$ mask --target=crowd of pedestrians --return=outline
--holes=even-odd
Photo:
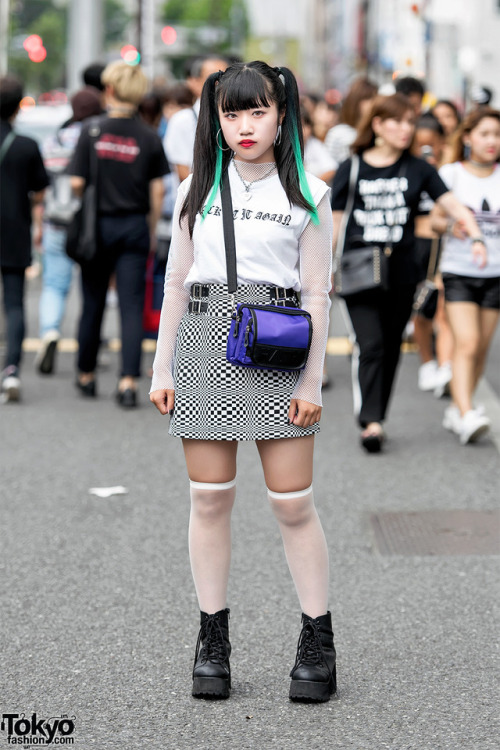
[[[335,238],[339,231],[347,201],[354,153],[359,169],[353,203],[342,240],[344,254],[373,241],[391,244],[389,288],[352,294],[339,301],[355,342],[352,359],[353,403],[363,448],[379,453],[384,444],[387,414],[396,376],[402,337],[412,336],[419,350],[418,389],[452,399],[444,411],[443,426],[457,435],[462,444],[474,441],[489,429],[489,418],[473,397],[498,320],[500,263],[499,190],[500,121],[498,111],[490,107],[491,91],[475,88],[470,113],[462,119],[460,107],[450,99],[439,99],[423,112],[424,82],[410,77],[396,79],[393,94],[366,76],[356,78],[338,105],[307,91],[300,96],[300,121],[303,138],[305,170],[330,186]],[[66,300],[75,274],[75,264],[65,252],[67,226],[89,179],[93,152],[98,156],[98,255],[80,268],[82,307],[79,325],[76,385],[83,397],[97,396],[96,367],[101,340],[101,323],[110,288],[117,291],[122,334],[122,353],[116,393],[117,403],[126,408],[137,406],[137,381],[140,376],[145,273],[149,256],[156,279],[164,274],[171,242],[173,213],[179,186],[191,173],[203,85],[214,72],[225,71],[230,62],[220,55],[197,56],[186,64],[184,81],[153,90],[139,68],[121,63],[88,66],[83,75],[84,87],[71,97],[72,117],[38,148],[32,140],[15,134],[15,118],[23,92],[20,83],[9,75],[1,80],[1,267],[7,343],[2,376],[2,401],[17,401],[21,392],[20,369],[25,328],[23,302],[25,270],[30,265],[32,240],[42,241],[42,288],[39,311],[40,346],[34,365],[44,376],[53,373]],[[412,313],[416,290],[426,278],[438,287],[437,311],[430,317]],[[322,386],[330,385],[325,365]]]
[[[90,186],[95,188],[95,248],[80,264],[81,305],[75,385],[83,399],[98,397],[97,368],[103,316],[110,285],[118,292],[122,344],[115,399],[121,408],[136,409],[141,368],[146,274],[150,258],[166,273],[150,398],[161,414],[170,416],[169,434],[182,438],[190,489],[189,557],[200,610],[200,627],[192,676],[192,695],[198,698],[228,698],[231,690],[231,648],[227,594],[231,554],[231,516],[236,494],[236,460],[239,441],[256,441],[266,483],[268,501],[276,519],[302,613],[296,659],[290,674],[290,699],[303,702],[327,702],[336,690],[336,655],[328,597],[329,577],[328,550],[312,487],[314,436],[319,431],[331,297],[337,291],[355,340],[352,358],[353,400],[362,450],[376,454],[385,449],[386,423],[403,341],[410,321],[421,359],[416,387],[450,399],[442,423],[465,446],[488,431],[491,421],[474,398],[500,314],[500,116],[479,91],[473,109],[462,118],[454,102],[439,100],[429,112],[423,106],[425,87],[420,79],[400,78],[390,93],[365,76],[354,81],[339,107],[311,93],[300,97],[296,79],[289,69],[260,62],[243,63],[211,54],[189,62],[185,80],[161,91],[152,90],[141,68],[120,61],[87,69],[83,88],[71,97],[72,117],[39,148],[33,140],[16,134],[13,126],[23,93],[21,84],[11,76],[0,79],[1,265],[7,341],[1,387],[4,403],[20,400],[25,272],[31,261],[32,232],[44,246],[40,323],[40,348],[34,363],[41,376],[53,374],[66,298],[76,270],[66,251],[74,215]],[[270,315],[278,331],[302,317],[311,322],[305,358],[296,367],[297,348],[274,334],[273,343],[258,340],[258,312]],[[368,248],[372,274],[350,289],[346,282],[349,265]],[[436,309],[424,316],[414,300],[423,281],[435,283]],[[228,336],[238,337],[244,309],[251,312],[239,361],[227,359]]]

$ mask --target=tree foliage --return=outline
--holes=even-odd
[[[63,86],[65,75],[65,63],[67,12],[64,8],[54,9],[51,4],[45,0],[30,0],[24,7],[28,12],[11,16],[11,33],[15,44],[9,59],[9,71],[19,76],[25,85],[26,89],[40,92]],[[32,62],[23,48],[21,40],[30,34],[37,34],[43,39],[43,44],[47,51],[47,55],[44,61],[40,63]]]
[[[190,28],[203,27],[222,27],[228,30],[226,41],[215,45],[212,51],[225,52],[236,45],[240,45],[247,35],[248,31],[248,18],[244,0],[167,0],[162,7],[162,18],[167,23],[183,25]]]
[[[68,6],[71,0],[60,0],[56,3],[52,0],[14,0],[11,11],[10,26],[9,71],[21,78],[27,91],[38,92],[65,87],[66,56],[68,25]],[[121,0],[103,0],[104,30],[104,40],[105,48],[109,45],[118,43],[125,38],[125,30],[130,21],[130,15],[125,11]],[[48,55],[42,63],[33,63],[22,46],[23,39],[30,34],[38,34],[42,39]]]
[[[234,5],[243,5],[234,0],[167,0],[163,8],[164,18],[174,22],[187,23],[194,22],[217,25],[218,24],[229,24],[231,13]]]

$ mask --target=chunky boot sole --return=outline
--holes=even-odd
[[[311,681],[292,680],[290,687],[289,697],[292,701],[301,702],[326,702],[330,700],[331,695],[335,694],[337,689],[336,680],[336,671],[335,667],[329,683],[323,683]]]
[[[194,677],[192,693],[193,697],[217,698],[224,699],[228,698],[230,694],[230,678],[200,677]]]

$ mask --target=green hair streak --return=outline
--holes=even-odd
[[[217,145],[216,152],[216,164],[215,169],[214,182],[206,205],[204,210],[202,214],[202,220],[205,219],[213,204],[215,199],[221,182],[222,172],[222,151]]]
[[[309,186],[306,175],[300,147],[300,142],[296,124],[295,121],[292,121],[292,146],[295,158],[299,179],[299,184],[302,194],[312,208],[309,211],[312,221],[315,225],[319,225],[320,222],[316,205]]]

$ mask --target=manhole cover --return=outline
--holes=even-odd
[[[373,514],[370,519],[377,547],[381,554],[389,555],[500,555],[500,511],[444,510],[438,511],[404,512],[390,512]]]

